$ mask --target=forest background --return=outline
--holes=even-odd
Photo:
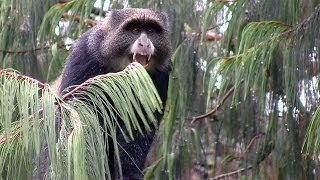
[[[112,1],[72,0],[1,0],[0,5],[0,68],[0,102],[0,174],[3,179],[31,179],[35,160],[39,153],[46,137],[50,145],[51,175],[59,180],[61,172],[71,179],[79,177],[83,179],[103,177],[107,171],[106,164],[98,160],[102,152],[102,140],[98,138],[97,143],[89,144],[98,128],[94,122],[87,119],[94,118],[94,112],[84,106],[66,98],[59,98],[55,92],[55,81],[61,73],[68,51],[76,39],[89,28],[94,26],[105,17],[109,10],[128,7],[149,8],[166,12],[170,19],[173,54],[167,104],[162,123],[159,128],[157,138],[149,157],[149,167],[144,171],[146,179],[239,179],[243,178],[256,179],[320,179],[319,150],[320,146],[319,70],[320,38],[320,0],[314,0],[177,0],[116,0]],[[66,113],[65,130],[60,132],[57,144],[55,136],[55,111],[58,105]],[[146,75],[141,69],[136,73]],[[60,163],[64,159],[66,164]]]

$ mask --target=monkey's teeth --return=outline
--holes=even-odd
[[[132,56],[132,62],[137,62],[143,65],[144,65],[148,64],[151,58],[151,55],[146,53],[133,53]]]
[[[149,53],[148,57],[147,62],[149,62],[151,58],[151,55]]]
[[[135,52],[133,55],[133,62],[137,62],[136,57],[137,54]]]

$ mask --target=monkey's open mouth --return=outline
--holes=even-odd
[[[132,58],[132,62],[137,62],[144,66],[146,66],[149,62],[151,58],[151,55],[147,54],[144,54],[134,53],[129,56]]]

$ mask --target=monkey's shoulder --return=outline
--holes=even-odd
[[[99,44],[104,39],[99,39],[102,35],[102,31],[96,28],[92,28],[80,36],[78,40],[74,43],[71,49],[65,65],[64,71],[62,75],[62,80],[59,89],[61,91],[70,86],[74,85],[78,85],[82,83],[88,79],[97,75],[106,73],[105,69],[99,59],[101,59],[100,55]]]

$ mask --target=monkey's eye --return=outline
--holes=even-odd
[[[147,33],[152,33],[156,31],[154,29],[149,27],[149,28],[146,29]]]
[[[140,34],[141,32],[141,28],[137,27],[133,27],[135,28],[132,28],[132,33],[135,34]]]

